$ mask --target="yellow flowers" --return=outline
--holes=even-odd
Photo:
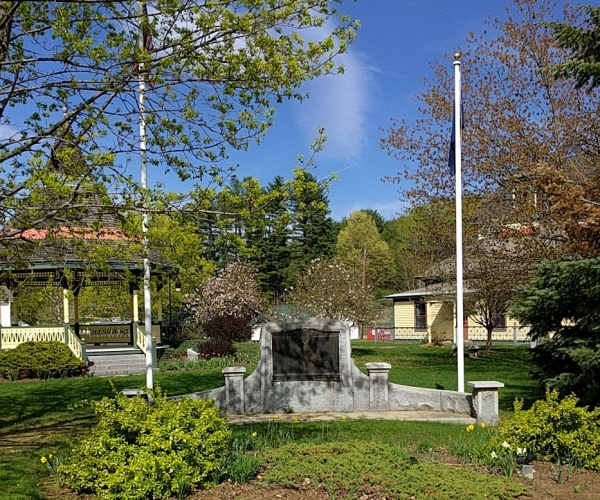
[[[480,425],[481,428],[485,428],[486,426],[484,422],[483,421]]]
[[[341,420],[345,421],[343,420],[346,420],[347,417],[346,416],[342,416],[341,419]]]
[[[277,414],[274,414],[273,416],[273,420],[277,420],[279,418]]]
[[[40,460],[42,464],[43,463],[46,463],[47,461],[46,457],[44,456],[42,456]]]
[[[298,421],[298,417],[294,416],[293,418],[292,416],[292,421],[295,422],[297,422]]]
[[[476,427],[472,424],[471,424],[466,427],[466,432],[472,432],[475,428]]]
[[[252,432],[251,436],[252,438],[256,438],[257,436],[257,432],[255,431],[256,432]]]

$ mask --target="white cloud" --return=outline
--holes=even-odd
[[[338,160],[345,163],[356,163],[368,140],[367,133],[367,115],[369,108],[369,89],[370,83],[369,70],[362,62],[359,56],[350,51],[340,56],[336,61],[344,66],[345,73],[318,78],[305,86],[311,97],[296,108],[298,124],[302,134],[308,142],[316,136],[316,126],[323,126],[328,139],[323,152],[320,157],[327,160]]]
[[[5,140],[9,140],[15,136],[19,131],[16,127],[8,125],[2,124],[0,124],[0,140],[5,141]]]

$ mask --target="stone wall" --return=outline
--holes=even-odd
[[[296,412],[335,412],[423,410],[452,412],[476,417],[478,422],[496,426],[498,419],[498,389],[503,383],[491,381],[468,382],[473,388],[473,395],[455,391],[427,389],[388,383],[388,374],[391,367],[388,363],[366,363],[367,376],[358,369],[351,358],[350,334],[349,325],[344,322],[314,318],[309,320],[264,324],[261,334],[261,358],[254,372],[245,379],[245,367],[231,367],[223,369],[225,377],[225,386],[217,389],[190,394],[182,397],[209,398],[225,413],[241,414],[262,413],[282,413],[286,407]],[[300,331],[338,332],[339,375],[333,380],[294,380],[274,381],[273,336],[285,332]],[[316,353],[325,357],[328,353]]]

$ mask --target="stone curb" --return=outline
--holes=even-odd
[[[364,412],[326,412],[279,414],[259,414],[237,415],[225,415],[230,424],[245,424],[277,422],[285,423],[300,422],[322,422],[352,420],[395,420],[418,421],[449,423],[464,425],[476,424],[476,419],[462,414],[430,411],[392,411],[374,412],[366,411]]]

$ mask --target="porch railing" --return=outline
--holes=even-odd
[[[372,340],[376,342],[387,341],[411,342],[415,343],[422,342],[429,342],[430,329],[407,327],[374,327],[367,327],[366,334],[367,340]],[[500,342],[525,343],[530,341],[528,335],[530,330],[530,326],[521,326],[513,325],[508,327],[494,329],[492,336],[492,342]],[[487,339],[487,331],[484,327],[478,326],[471,326],[462,328],[464,340],[472,342],[485,342]],[[442,337],[450,341],[454,341],[455,331],[449,330],[440,332],[439,329],[436,333],[436,337]]]
[[[86,347],[75,334],[73,330],[68,326],[33,326],[29,327],[4,327],[0,328],[0,349],[14,349],[20,344],[27,342],[34,342],[55,341],[65,343],[79,359],[86,360]]]

